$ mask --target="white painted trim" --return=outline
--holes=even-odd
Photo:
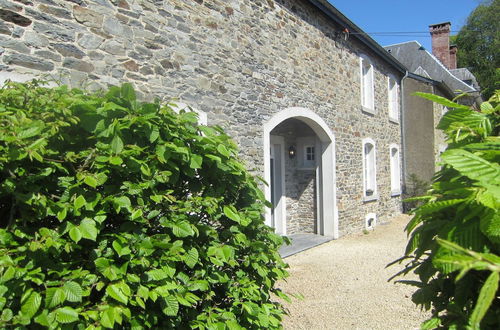
[[[264,162],[264,178],[268,183],[270,180],[270,157],[269,153],[270,143],[270,134],[273,129],[282,122],[291,118],[295,118],[302,121],[310,127],[316,134],[321,143],[321,152],[318,151],[317,155],[321,155],[320,173],[321,178],[322,194],[318,194],[322,199],[319,203],[318,214],[321,213],[322,221],[318,227],[318,231],[321,235],[339,237],[338,226],[338,213],[336,197],[335,152],[335,138],[329,127],[322,118],[312,111],[308,109],[299,107],[293,107],[280,111],[263,124],[263,140]],[[264,189],[266,199],[270,201],[270,188],[267,184]],[[267,224],[271,223],[271,213],[268,207],[265,215]]]
[[[375,92],[374,87],[375,83],[374,76],[374,67],[371,61],[368,56],[364,54],[360,54],[359,57],[360,79],[361,102],[362,110],[365,112],[372,114],[376,114],[375,101]],[[365,96],[364,97],[365,91],[365,81],[363,71],[363,61],[365,61],[370,65],[369,74],[370,84],[369,88],[371,89],[371,93],[370,98],[367,103],[364,102]]]
[[[286,187],[285,186],[285,138],[281,136],[270,135],[270,144],[277,144],[281,145],[280,155],[281,155],[280,165],[281,179],[280,181],[281,185],[281,190],[284,194]],[[279,224],[275,223],[274,225],[277,233],[283,235],[287,235],[286,216],[286,197],[287,196],[283,195],[278,204],[276,208],[279,210]],[[271,225],[271,219],[269,219],[268,225]],[[267,182],[271,185],[270,178]],[[271,198],[267,199],[271,201]],[[276,215],[275,218],[276,221]]]
[[[399,93],[400,89],[399,86],[398,81],[394,75],[393,74],[389,74],[387,78],[388,103],[389,119],[391,121],[395,123],[399,123],[400,110],[399,105]],[[394,85],[395,91],[393,92],[391,88],[391,80],[394,81]],[[395,100],[393,99],[395,96]]]
[[[374,230],[377,225],[377,215],[374,213],[367,213],[365,217],[365,229],[368,230]],[[369,219],[373,219],[373,220],[370,226],[369,224]]]
[[[389,145],[389,151],[390,168],[391,190],[391,196],[397,196],[401,195],[401,172],[402,174],[401,167],[401,154],[399,145],[398,145],[394,143]],[[393,159],[392,152],[393,148],[397,150],[397,165],[398,171],[397,186],[395,189],[395,185],[393,181],[394,177],[394,173],[393,172],[395,169],[393,165]]]
[[[167,104],[178,114],[181,110],[185,110],[187,112],[194,112],[198,114],[198,123],[201,125],[207,125],[207,116],[206,112],[199,110],[188,105],[184,103],[172,101]]]
[[[376,150],[377,152],[376,144],[372,138],[367,137],[362,140],[362,146],[361,150],[362,154],[363,187],[363,201],[367,202],[369,201],[378,200],[377,174],[377,155]],[[374,168],[373,172],[374,178],[374,191],[373,195],[369,196],[366,195],[366,191],[367,189],[366,185],[367,181],[366,172],[366,166],[365,145],[369,143],[373,146],[374,160]]]

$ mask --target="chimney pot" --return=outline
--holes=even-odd
[[[432,39],[432,51],[433,55],[439,59],[443,65],[449,69],[451,68],[451,56],[449,40],[451,28],[451,22],[442,22],[444,23],[433,24],[429,26],[429,31],[431,35]]]

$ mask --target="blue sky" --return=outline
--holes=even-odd
[[[396,36],[369,35],[383,46],[412,40],[416,40],[422,44],[425,48],[431,51],[431,40],[428,31],[428,25],[443,22],[450,21],[452,25],[452,31],[458,31],[466,22],[468,16],[479,4],[481,0],[327,0],[332,4],[347,17],[363,30],[368,33],[373,32],[420,32],[418,33],[401,33]],[[452,35],[457,33],[452,32]]]

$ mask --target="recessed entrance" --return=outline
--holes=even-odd
[[[284,235],[310,233],[338,237],[338,225],[335,192],[335,178],[334,137],[325,122],[317,115],[308,109],[300,108],[289,108],[275,115],[264,126],[264,140],[265,178],[269,185],[265,187],[266,198],[274,205],[266,214],[266,223],[275,228],[277,233]]]

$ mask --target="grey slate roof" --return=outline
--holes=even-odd
[[[408,41],[410,42],[401,43],[383,47],[394,57],[400,62],[407,67],[410,72],[445,83],[448,87],[456,93],[465,92],[479,92],[476,88],[465,83],[444,66],[437,58],[426,50],[421,44],[416,41]],[[463,73],[462,71],[467,69],[460,69],[461,71],[455,71]]]

